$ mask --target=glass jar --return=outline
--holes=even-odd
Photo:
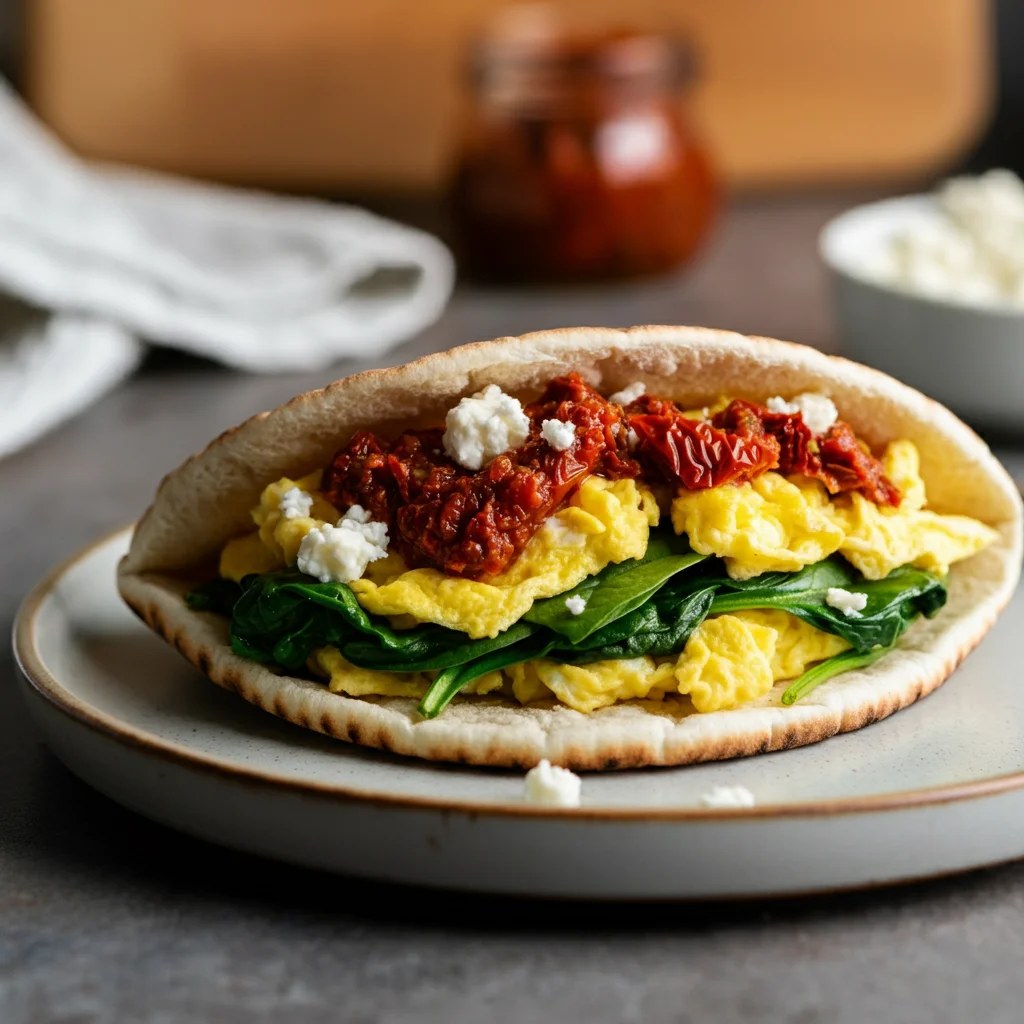
[[[661,36],[624,32],[585,37],[546,32],[494,36],[478,45],[473,63],[472,100],[452,185],[451,208],[456,245],[462,268],[475,277],[506,280],[572,280],[629,276],[663,271],[687,260],[707,234],[716,208],[716,185],[707,157],[685,120],[677,94],[690,75],[686,49]]]

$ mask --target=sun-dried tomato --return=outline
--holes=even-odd
[[[712,418],[713,425],[729,433],[734,433],[747,438],[763,438],[767,436],[775,440],[779,449],[778,470],[783,473],[806,472],[806,468],[814,463],[815,458],[813,454],[814,439],[802,416],[783,413],[775,413],[757,404],[742,400],[735,400]]]
[[[901,494],[885,474],[882,465],[856,436],[850,425],[842,421],[837,421],[826,435],[818,441],[819,450],[823,473],[831,478],[832,484],[825,480],[826,486],[832,494],[847,491],[859,491],[872,502],[898,507],[901,501]]]
[[[716,487],[724,484],[745,482],[778,465],[779,443],[763,431],[748,436],[724,431],[708,423],[686,418],[673,403],[645,396],[629,406],[629,426],[636,434],[637,454],[646,466],[672,483],[692,490]]]
[[[595,473],[609,478],[638,477],[642,467],[649,479],[695,490],[746,481],[774,468],[783,473],[801,473],[821,480],[832,494],[856,489],[876,503],[898,505],[900,496],[876,460],[845,423],[838,421],[824,437],[815,440],[800,414],[775,413],[755,403],[736,399],[708,423],[686,418],[674,402],[644,394],[625,409],[603,398],[575,373],[553,380],[538,400],[525,408],[532,424],[525,444],[501,455],[479,472],[470,472],[447,457],[441,428],[407,431],[390,443],[369,432],[359,432],[335,456],[322,484],[326,496],[340,509],[359,503],[377,520],[388,523],[393,545],[412,566],[434,566],[450,574],[474,578],[504,572],[546,520],[562,506],[587,476]],[[566,451],[555,450],[543,437],[542,425],[547,418],[574,424],[575,436]]]
[[[715,427],[749,438],[764,440],[770,437],[776,441],[780,450],[778,468],[782,474],[798,473],[820,480],[831,494],[857,490],[877,504],[900,505],[900,493],[885,475],[881,464],[856,437],[851,427],[843,421],[837,421],[822,438],[816,440],[800,414],[775,413],[758,404],[742,400],[735,400],[713,418]]]
[[[452,575],[471,577],[497,574],[507,568],[548,517],[566,501],[586,477],[596,472],[611,478],[638,475],[640,466],[629,456],[621,410],[594,391],[576,373],[553,380],[538,401],[525,408],[532,427],[524,445],[499,456],[480,472],[472,473],[450,460],[443,450],[441,429],[405,432],[391,445],[372,434],[360,433],[336,455],[323,480],[324,493],[338,508],[361,503],[376,520],[387,522],[394,545],[413,566],[435,566]],[[573,423],[577,430],[571,446],[562,452],[555,449],[541,436],[542,421],[553,418]]]
[[[395,442],[389,444],[371,432],[362,431],[353,436],[348,445],[337,453],[324,475],[322,489],[330,502],[340,509],[359,504],[369,511],[373,519],[391,524],[398,506],[415,500],[424,492],[434,492],[443,488],[462,471],[445,454],[441,440],[443,432],[439,429],[404,432]]]

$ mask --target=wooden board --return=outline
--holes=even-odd
[[[316,189],[433,187],[441,181],[458,134],[461,56],[475,28],[501,0],[77,0],[30,0],[27,86],[31,102],[62,136],[83,154],[241,182]],[[750,186],[909,177],[939,171],[976,139],[992,103],[988,0],[859,0],[855,3],[790,0],[630,0],[628,22],[637,26],[687,32],[701,55],[703,78],[692,99],[696,116],[729,183]],[[623,24],[622,0],[568,0],[562,6],[579,21]]]

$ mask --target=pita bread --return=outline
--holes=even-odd
[[[543,758],[577,770],[681,764],[760,753],[815,742],[877,721],[935,690],[992,625],[1014,591],[1021,564],[1021,499],[1014,485],[982,440],[944,407],[879,372],[802,346],[699,328],[652,326],[621,330],[586,328],[551,331],[464,346],[394,368],[363,373],[305,394],[226,433],[164,479],[119,568],[120,593],[137,614],[213,681],[292,723],[352,742],[428,759],[527,769]],[[606,394],[642,379],[650,391],[697,407],[722,394],[764,400],[768,395],[818,391],[831,395],[844,418],[873,446],[904,436],[917,443],[932,509],[980,518],[999,529],[1000,542],[953,568],[948,605],[935,619],[915,623],[896,650],[869,668],[837,677],[791,708],[779,704],[783,684],[757,703],[739,709],[705,714],[687,713],[685,701],[623,703],[584,716],[562,705],[520,707],[500,698],[457,698],[436,720],[422,721],[411,698],[346,698],[317,682],[291,677],[232,654],[223,617],[190,611],[181,600],[198,565],[211,563],[226,540],[252,528],[249,514],[265,484],[286,475],[295,478],[323,467],[357,427],[386,433],[439,420],[458,399],[492,383],[523,397],[533,397],[552,377],[575,369]]]

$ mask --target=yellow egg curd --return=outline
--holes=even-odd
[[[369,565],[365,577],[350,584],[360,604],[370,613],[396,618],[406,625],[430,622],[467,633],[472,638],[493,637],[520,619],[536,600],[561,594],[611,563],[644,556],[651,526],[658,524],[658,506],[650,491],[630,478],[614,481],[592,476],[581,485],[567,505],[544,524],[507,571],[481,582],[449,576],[436,569],[408,569],[397,552]],[[341,514],[316,491],[319,474],[296,481],[284,478],[266,487],[252,516],[259,531],[230,541],[221,552],[220,575],[237,580],[250,573],[266,573],[294,564],[302,539],[312,528],[335,522]],[[284,517],[279,509],[282,496],[296,486],[314,498],[309,516]]]
[[[889,444],[881,461],[886,473],[903,494],[900,507],[879,506],[855,492],[831,499],[821,482],[797,475],[787,479],[771,471],[747,483],[681,493],[673,501],[671,515],[675,531],[687,535],[695,551],[724,558],[730,576],[741,581],[768,571],[795,571],[838,551],[869,579],[881,579],[897,567],[908,564],[943,575],[951,564],[980,551],[998,537],[994,529],[966,516],[940,515],[925,508],[926,496],[916,446],[906,439]]]
[[[586,714],[618,702],[637,699],[662,700],[671,693],[687,695],[698,712],[730,709],[769,694],[775,683],[800,676],[808,666],[849,648],[844,639],[822,632],[786,612],[753,610],[711,617],[696,628],[681,654],[658,658],[646,656],[571,666],[540,658],[476,679],[463,694],[478,695],[499,691],[523,704],[555,701]],[[336,649],[327,647],[314,652],[310,668],[330,680],[330,690],[352,696],[382,695],[421,698],[431,682],[427,674],[382,672],[359,669],[347,662]]]

